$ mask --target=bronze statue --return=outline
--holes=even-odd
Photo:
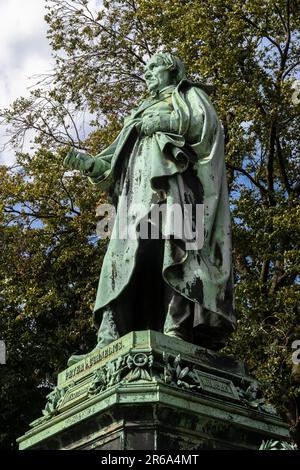
[[[98,343],[96,348],[101,348],[132,330],[152,329],[217,351],[223,346],[227,337],[235,329],[235,317],[233,307],[233,289],[230,218],[224,156],[224,141],[222,127],[207,93],[207,87],[200,83],[194,83],[186,79],[184,66],[179,58],[169,53],[156,53],[145,66],[145,79],[150,95],[125,119],[123,128],[114,142],[106,149],[94,157],[72,150],[65,159],[65,164],[68,168],[81,170],[99,190],[106,190],[116,209],[116,217],[114,227],[102,268],[94,311],[94,322],[98,330]],[[185,207],[192,208],[202,207],[203,213],[202,225],[203,239],[199,245],[195,239],[193,244],[186,234],[179,230],[170,215],[174,207],[182,209],[182,214],[189,214],[189,230],[195,233],[197,211],[187,211]],[[155,237],[121,237],[119,231],[125,212],[132,233],[149,233],[154,225],[151,217],[158,209],[163,215],[156,226]],[[83,356],[72,356],[71,364]],[[136,205],[143,207],[137,212],[133,209]]]

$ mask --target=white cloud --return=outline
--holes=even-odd
[[[32,87],[37,80],[36,76],[51,71],[54,65],[51,55],[51,49],[46,38],[47,30],[47,25],[44,18],[46,12],[45,5],[45,0],[0,0],[0,109],[7,107],[16,99],[22,96],[24,97],[28,96],[30,87]],[[0,164],[4,164],[9,165],[15,162],[14,155],[15,151],[7,148],[2,151],[3,146],[7,140],[5,126],[0,129]],[[95,14],[102,6],[102,0],[89,0],[88,7]],[[28,151],[30,147],[29,139],[27,138],[22,150]],[[84,122],[80,124],[86,129],[90,129]]]
[[[15,161],[15,152],[14,150],[10,148],[11,149],[6,149],[5,151],[1,152],[0,157],[0,164],[9,166],[13,164]]]
[[[44,20],[45,10],[45,4],[44,0],[0,0],[0,108],[7,107],[18,97],[28,95],[30,86],[32,86],[34,82],[33,76],[49,71],[52,67],[51,52],[46,35],[47,29],[47,25]],[[0,163],[11,164],[14,162],[14,152],[6,150],[0,154]],[[5,138],[3,128],[0,137],[0,146],[4,144]]]

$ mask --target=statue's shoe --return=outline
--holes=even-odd
[[[73,355],[68,359],[67,366],[69,367],[77,363],[82,360],[88,356],[88,354],[84,354],[82,355]]]
[[[89,353],[81,355],[73,355],[68,359],[67,366],[69,367],[79,362],[91,354],[109,345],[111,343],[107,343],[99,342]]]
[[[173,332],[169,332],[167,333],[163,333],[167,336],[178,339],[182,341],[190,342],[190,340],[186,337],[177,333]]]

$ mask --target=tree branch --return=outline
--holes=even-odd
[[[264,283],[266,283],[268,278],[270,263],[270,259],[267,259],[263,261],[260,277],[260,280]]]
[[[274,3],[274,7],[276,10],[280,18],[283,25],[284,29],[286,32],[287,34],[288,32],[288,28],[284,18],[282,14],[280,9],[276,3]]]
[[[241,254],[235,254],[235,256],[234,257],[237,270],[239,272],[242,274],[249,274],[250,270],[246,260],[245,258],[246,257]]]
[[[298,61],[296,62],[287,68],[287,70],[283,73],[282,77],[283,79],[295,68],[300,65],[300,61]]]
[[[281,69],[281,79],[283,74],[285,66],[287,61],[289,48],[291,40],[290,21],[290,0],[287,0],[286,15],[287,15],[286,30],[287,37],[286,42],[281,58],[280,71]]]
[[[274,192],[274,158],[275,152],[276,130],[276,126],[274,122],[271,125],[270,131],[269,144],[269,151],[267,165],[267,179],[269,195],[269,200],[271,205],[275,204],[274,203],[273,190]]]
[[[250,175],[247,171],[242,168],[236,166],[229,163],[226,163],[226,166],[231,169],[235,171],[237,171],[241,173],[247,177],[264,195],[267,195],[268,193],[267,189],[263,186]]]
[[[276,139],[276,143],[277,155],[280,171],[283,183],[287,192],[290,193],[290,185],[288,179],[286,170],[285,165],[282,149],[280,142],[279,136],[277,134]]]

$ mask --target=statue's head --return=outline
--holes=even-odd
[[[145,71],[144,76],[148,89],[152,95],[154,95],[164,88],[172,84],[177,85],[185,76],[185,69],[184,65],[180,59],[176,56],[170,53],[161,52],[153,55],[147,63],[145,67]]]

